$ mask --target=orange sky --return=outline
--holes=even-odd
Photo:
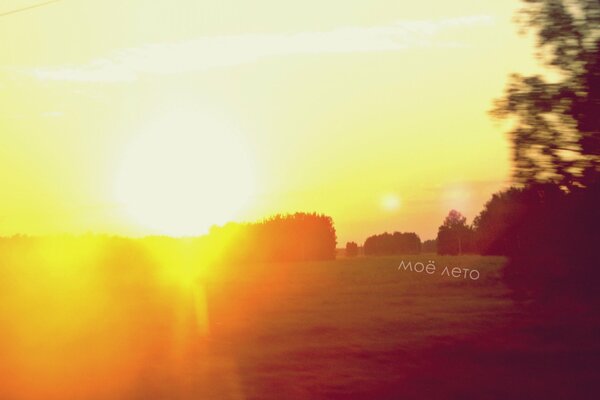
[[[510,174],[510,152],[504,126],[492,121],[486,113],[493,98],[501,95],[508,73],[535,69],[530,38],[520,37],[512,20],[519,1],[477,1],[473,0],[404,2],[395,0],[282,2],[273,0],[242,2],[167,1],[65,0],[36,9],[0,18],[0,29],[4,50],[0,56],[0,235],[98,232],[134,235],[157,233],[178,235],[201,234],[211,225],[229,220],[255,220],[277,212],[318,211],[334,217],[340,242],[363,241],[370,234],[396,230],[417,232],[424,239],[433,238],[443,217],[453,207],[473,219],[490,195],[505,185]],[[8,0],[1,3],[0,13],[29,5],[34,1]]]

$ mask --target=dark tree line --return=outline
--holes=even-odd
[[[479,252],[488,255],[502,255],[510,257],[510,261],[505,270],[507,276],[513,283],[547,290],[558,288],[562,290],[571,288],[584,294],[597,293],[597,286],[600,282],[600,253],[597,248],[600,243],[600,187],[597,186],[566,192],[556,185],[550,184],[538,184],[520,188],[511,188],[494,195],[473,223]]]
[[[437,243],[439,254],[479,253],[485,255],[497,255],[510,257],[504,274],[512,284],[531,290],[573,289],[582,293],[594,293],[600,283],[600,250],[600,186],[574,189],[567,191],[555,184],[545,183],[510,188],[494,194],[474,220],[472,225],[468,225],[465,217],[454,209],[450,212],[439,229]]]
[[[523,26],[537,35],[539,56],[555,73],[553,80],[541,75],[531,76],[513,75],[502,98],[496,101],[492,114],[496,117],[513,119],[516,125],[510,133],[514,160],[513,171],[515,186],[494,194],[471,225],[457,211],[451,211],[438,231],[437,249],[440,254],[457,254],[474,251],[484,254],[509,256],[509,262],[504,272],[508,282],[529,292],[557,293],[566,289],[573,289],[571,293],[595,294],[600,283],[600,179],[600,0],[523,0],[524,6],[520,14]]]
[[[600,250],[600,185],[568,191],[556,184],[546,183],[510,188],[494,194],[471,225],[467,224],[466,218],[453,209],[438,230],[437,248],[438,254],[450,254],[477,253],[485,255],[497,255],[510,257],[505,271],[505,276],[510,283],[528,290],[561,291],[572,289],[583,294],[596,294],[600,278]]]
[[[395,232],[391,234],[387,232],[379,235],[374,235],[367,238],[363,246],[364,254],[367,255],[382,255],[405,254],[417,254],[421,252],[421,241],[418,235],[412,232],[408,233]]]
[[[330,260],[335,258],[337,241],[335,228],[332,219],[327,216],[314,213],[296,213],[288,215],[277,215],[257,223],[230,223],[222,227],[213,227],[208,238],[216,247],[221,247],[222,259],[229,261],[274,261],[279,262],[321,260]]]
[[[559,221],[558,217],[563,213],[562,206],[569,196],[557,186],[550,184],[539,184],[520,188],[513,187],[495,194],[486,204],[482,212],[474,219],[473,226],[477,236],[477,245],[481,254],[492,255],[515,255],[520,252],[533,250],[535,237],[543,238],[549,247],[555,247],[557,238],[552,232],[561,229],[572,216],[564,217],[566,221]],[[572,232],[564,232],[565,239]]]
[[[496,102],[492,115],[501,118],[511,118],[516,124],[510,134],[513,150],[515,182],[521,186],[495,194],[474,222],[474,229],[477,245],[482,253],[508,255],[511,261],[506,269],[507,276],[531,289],[536,286],[546,289],[572,287],[576,292],[594,293],[600,281],[600,254],[598,247],[600,240],[600,0],[523,0],[524,6],[520,14],[523,27],[536,35],[539,52],[538,57],[555,73],[552,79],[540,75],[532,76],[513,75],[503,97]]]

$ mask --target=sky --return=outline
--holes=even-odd
[[[228,220],[254,221],[276,213],[303,211],[324,213],[334,218],[340,244],[386,231],[414,231],[424,239],[432,239],[448,210],[456,208],[472,220],[492,193],[506,186],[510,178],[510,145],[505,134],[509,125],[492,120],[487,112],[502,92],[509,73],[537,70],[531,37],[520,36],[513,20],[518,0],[423,0],[418,2],[396,0],[283,2],[279,0],[236,1],[158,0],[62,0],[34,9],[0,17],[3,50],[0,54],[0,235],[83,233],[196,235]],[[0,2],[0,14],[37,3],[33,0],[7,0]]]

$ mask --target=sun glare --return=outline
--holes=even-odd
[[[178,236],[189,236],[205,233],[211,225],[224,223],[236,217],[255,192],[255,180],[253,164],[248,146],[243,144],[240,136],[233,125],[206,115],[191,113],[173,113],[155,121],[132,140],[125,150],[116,179],[116,199],[128,216],[138,224],[154,233]]]
[[[388,212],[393,212],[397,211],[400,207],[401,205],[401,201],[400,197],[394,194],[390,193],[381,197],[381,205],[384,210]]]
[[[472,197],[472,192],[469,185],[459,182],[455,182],[445,186],[442,192],[442,203],[443,210],[453,209],[467,211],[465,210],[470,210]]]

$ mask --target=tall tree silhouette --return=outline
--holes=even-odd
[[[467,226],[466,219],[459,211],[451,210],[438,230],[437,243],[437,249],[439,254],[461,254],[465,252],[469,252],[473,250],[473,233],[471,227]]]
[[[514,118],[516,122],[515,128],[509,133],[513,143],[514,177],[519,183],[556,182],[565,188],[584,187],[600,182],[600,0],[522,0],[525,4],[520,13],[520,21],[525,30],[532,30],[537,34],[538,57],[560,78],[551,80],[539,75],[532,76],[512,75],[503,97],[497,100],[491,114],[499,118]]]

